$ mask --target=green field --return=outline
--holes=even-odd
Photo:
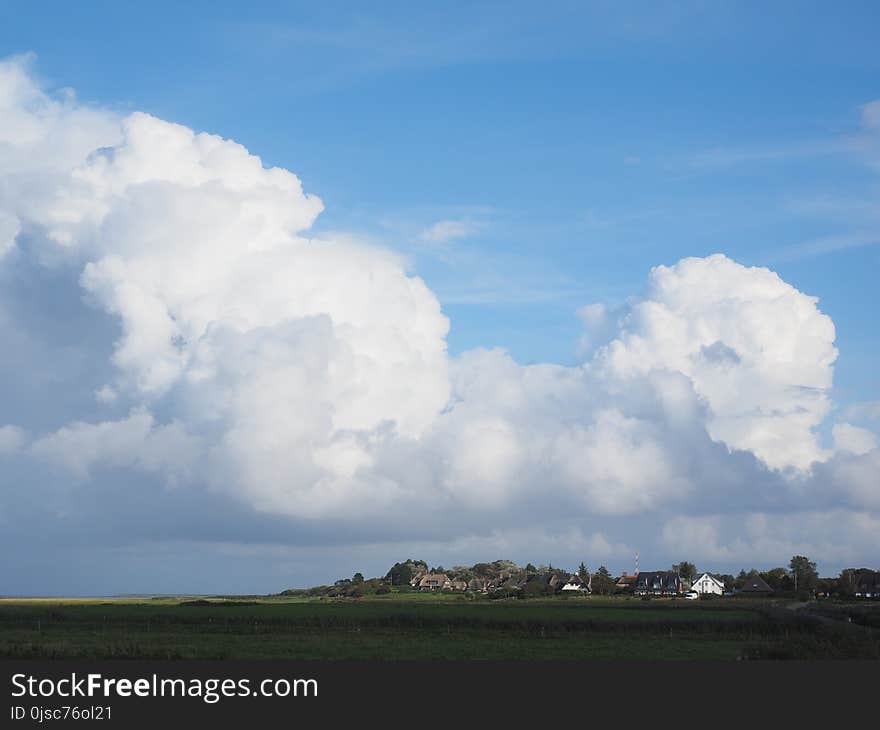
[[[427,596],[414,594],[358,599],[309,599],[253,598],[197,600],[161,599],[0,599],[0,658],[305,659],[467,659],[471,660],[546,659],[586,660],[623,659],[713,660],[811,658],[880,658],[880,632],[873,623],[880,614],[880,607],[858,607],[869,619],[848,622],[846,606],[836,606],[834,611],[793,610],[780,602],[737,600],[699,601],[567,597],[527,600],[466,599],[460,595]]]

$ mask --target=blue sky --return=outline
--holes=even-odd
[[[74,88],[79,102],[124,114],[135,110],[235,140],[268,165],[291,169],[325,203],[313,235],[352,235],[400,252],[435,294],[450,321],[449,350],[455,357],[475,347],[504,347],[518,363],[577,364],[582,326],[576,310],[594,302],[616,309],[643,292],[650,268],[719,252],[744,265],[769,267],[797,290],[819,298],[819,308],[834,321],[838,351],[832,395],[835,412],[880,400],[877,280],[880,269],[880,143],[866,132],[863,108],[880,97],[880,10],[876,3],[742,2],[382,4],[265,2],[44,3],[0,0],[0,58],[35,53],[30,66],[47,89]]]

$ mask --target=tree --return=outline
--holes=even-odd
[[[857,575],[855,569],[850,568],[842,570],[837,581],[837,589],[840,594],[844,596],[850,597],[855,593],[856,579]]]
[[[550,591],[546,583],[538,578],[527,582],[522,590],[523,597],[532,597],[548,595]]]
[[[352,583],[358,585],[363,584],[365,579],[362,573],[356,572],[352,579]]]
[[[586,584],[589,580],[589,572],[583,561],[581,562],[579,567],[577,573],[580,579]]]
[[[413,577],[414,573],[411,565],[407,563],[396,563],[389,571],[386,576],[386,577],[392,585],[402,585],[409,584]]]
[[[536,573],[538,572],[538,568],[536,568],[533,564],[529,563],[525,566],[524,570],[527,572]]]
[[[592,591],[601,595],[608,595],[613,591],[615,583],[613,578],[605,566],[601,565],[593,576],[592,585]]]
[[[795,555],[790,562],[790,567],[795,586],[795,590],[805,590],[810,591],[815,590],[818,583],[818,574],[815,563],[805,556]]]
[[[863,574],[873,572],[867,568],[848,568],[841,571],[839,578],[837,580],[837,590],[842,596],[854,596],[859,577]]]
[[[777,567],[765,572],[759,574],[762,579],[776,592],[786,592],[793,590],[793,580],[786,569],[781,567]]]
[[[685,561],[674,565],[673,564],[672,570],[677,572],[683,581],[693,582],[697,576],[697,570],[695,564]]]
[[[426,563],[421,560],[407,559],[407,561],[395,563],[393,567],[389,570],[385,577],[392,586],[408,586],[415,575],[420,572],[422,573],[427,572],[428,567]]]
[[[826,596],[834,595],[839,593],[839,582],[837,578],[819,578],[817,586],[817,592]]]

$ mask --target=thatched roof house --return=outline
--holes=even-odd
[[[428,573],[422,577],[418,585],[419,589],[424,591],[433,590],[441,590],[450,587],[450,581],[446,574],[434,574]]]
[[[674,595],[680,593],[681,583],[679,574],[674,571],[652,571],[639,573],[633,585],[633,592],[638,595]]]
[[[854,592],[857,597],[872,598],[880,598],[880,572],[876,571],[866,571],[859,574],[856,580]]]

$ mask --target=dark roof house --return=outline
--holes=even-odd
[[[739,592],[753,594],[768,594],[773,593],[773,589],[758,575],[755,574],[748,577],[744,585]]]
[[[867,571],[859,574],[856,580],[855,593],[856,597],[875,598],[880,598],[880,572],[876,571]]]
[[[633,585],[633,592],[638,595],[671,595],[680,593],[681,583],[679,573],[672,571],[652,571],[638,574]]]

